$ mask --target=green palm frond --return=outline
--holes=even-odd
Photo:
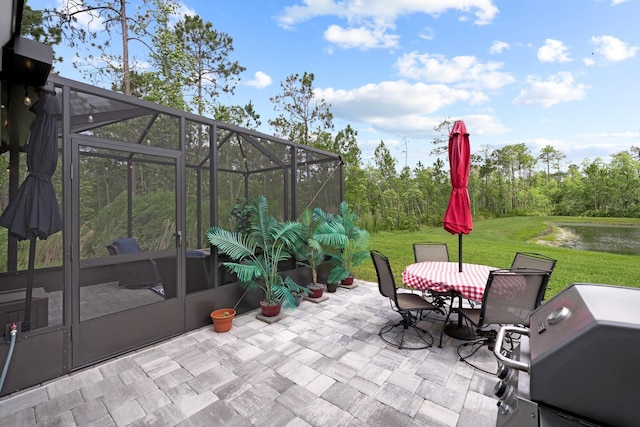
[[[289,221],[279,223],[272,228],[273,245],[280,245],[286,248],[294,248],[300,244],[300,242],[304,240],[304,228],[300,223]]]
[[[329,223],[334,222],[336,218],[334,214],[323,211],[321,208],[317,207],[313,210],[313,217],[315,221],[320,222],[325,222]]]
[[[327,221],[319,224],[313,237],[322,245],[337,248],[341,248],[345,246],[348,239],[342,224],[335,222],[328,223]]]
[[[238,278],[241,282],[249,282],[254,280],[261,275],[262,271],[259,266],[251,263],[243,263],[225,262],[222,264],[232,272],[236,274]]]
[[[270,238],[270,230],[273,224],[273,218],[270,217],[268,213],[268,204],[266,198],[262,195],[258,195],[252,203],[253,207],[251,226],[252,232],[259,242],[259,245],[264,249],[269,246]]]
[[[220,251],[225,253],[234,260],[238,261],[250,256],[255,253],[256,245],[250,236],[245,236],[240,233],[230,231],[214,226],[209,229],[207,233],[207,237],[210,243],[218,248]]]
[[[264,299],[268,301],[279,300],[291,300],[291,306],[295,306],[291,292],[291,288],[303,294],[304,290],[293,282],[285,281],[278,273],[279,263],[291,258],[294,249],[299,246],[304,239],[304,228],[300,223],[289,221],[278,221],[268,214],[267,198],[259,194],[251,203],[250,226],[250,232],[246,235],[225,230],[218,227],[211,227],[207,234],[210,243],[231,257],[235,262],[224,263],[225,267],[235,273],[243,286],[250,289],[261,288],[264,292]]]

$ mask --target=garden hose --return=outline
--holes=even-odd
[[[15,345],[17,333],[17,326],[15,323],[10,326],[10,335],[11,335],[9,351],[8,351],[1,377],[0,378],[0,392],[3,386],[8,369],[12,356],[13,350]]]

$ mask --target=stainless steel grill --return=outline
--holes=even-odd
[[[504,327],[499,331],[495,352],[500,364],[495,392],[499,399],[498,426],[583,426],[587,425],[626,426],[640,426],[640,289],[594,284],[573,284],[533,312],[530,318],[530,328]],[[502,343],[509,332],[522,333],[524,338],[511,354],[504,351]]]

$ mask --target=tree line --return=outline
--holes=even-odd
[[[131,12],[126,0],[69,0],[64,9],[33,10],[26,4],[23,22],[23,34],[53,46],[65,43],[87,53],[74,63],[83,75],[95,84],[112,88],[123,93],[251,129],[261,126],[260,115],[250,101],[247,105],[223,105],[220,94],[232,94],[245,68],[233,58],[233,38],[198,16],[183,16],[177,19],[180,4],[172,0],[144,0]],[[344,160],[345,198],[366,229],[373,231],[401,229],[416,229],[423,225],[440,225],[446,208],[451,188],[446,157],[446,144],[452,123],[448,117],[433,129],[442,136],[433,140],[433,154],[439,155],[433,164],[400,168],[384,142],[380,141],[370,162],[363,165],[357,130],[348,125],[343,129],[335,130],[330,104],[315,95],[313,72],[292,73],[280,84],[281,92],[270,99],[277,116],[267,122],[274,135],[341,154]],[[636,147],[615,154],[608,163],[599,158],[565,166],[566,155],[549,145],[534,154],[523,142],[498,148],[483,146],[472,153],[469,192],[474,218],[519,215],[550,215],[634,217],[640,215],[640,149]],[[145,58],[131,54],[133,44],[140,44],[146,53]],[[101,25],[80,25],[81,22],[93,22]]]

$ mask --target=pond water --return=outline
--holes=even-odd
[[[562,228],[570,231],[575,234],[578,238],[560,246],[583,250],[605,252],[632,255],[640,255],[640,227],[636,226],[609,225],[593,224],[584,224],[564,223],[556,225]]]

